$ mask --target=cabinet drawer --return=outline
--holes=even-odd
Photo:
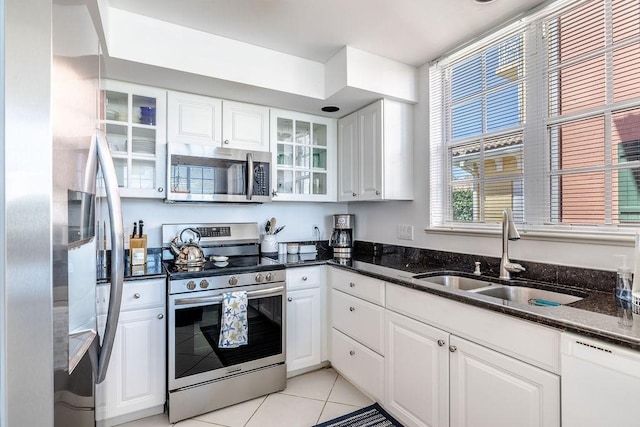
[[[384,358],[335,329],[332,329],[332,353],[331,362],[333,367],[362,391],[377,401],[382,403],[384,394]]]
[[[333,327],[341,331],[380,354],[383,354],[384,342],[384,309],[380,307],[360,299],[336,290],[332,290],[332,305]]]
[[[330,282],[333,289],[337,289],[349,294],[353,295],[379,305],[385,306],[385,289],[384,282],[380,280],[358,274],[335,268],[330,269]]]
[[[124,281],[121,306],[121,311],[143,308],[159,307],[165,305],[166,297],[166,280],[162,278],[157,279],[150,279],[130,281]],[[97,297],[97,315],[107,314],[110,295],[110,284],[102,284],[97,286],[96,299]]]
[[[287,290],[293,290],[320,287],[321,283],[323,266],[316,266],[314,267],[303,267],[288,269],[286,271],[286,284]]]

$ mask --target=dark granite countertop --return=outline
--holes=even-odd
[[[166,272],[162,264],[162,253],[161,249],[151,248],[147,250],[147,262],[141,265],[131,266],[128,257],[128,253],[125,254],[125,266],[124,279],[128,281],[135,280],[141,280],[145,279],[166,277]],[[108,282],[110,273],[106,262],[101,262],[101,258],[99,258],[97,268],[97,283],[104,283]]]
[[[348,270],[396,284],[443,297],[538,323],[558,329],[578,333],[640,351],[640,314],[632,314],[630,306],[624,307],[619,306],[613,292],[580,289],[527,280],[513,280],[513,285],[536,287],[551,290],[561,290],[566,293],[587,293],[584,299],[567,305],[557,306],[536,306],[519,303],[433,284],[412,277],[417,274],[428,273],[449,273],[454,272],[458,275],[478,278],[470,273],[444,269],[440,266],[414,265],[395,261],[391,258],[364,256],[357,256],[349,263],[340,263],[333,260],[328,261],[329,265]],[[495,282],[502,282],[495,277],[480,276]]]

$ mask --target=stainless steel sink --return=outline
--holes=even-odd
[[[433,276],[417,275],[412,278],[426,282],[466,291],[482,288],[496,285],[493,283],[485,280],[451,275],[439,275]]]
[[[582,297],[551,291],[533,288],[517,286],[511,286],[497,285],[491,288],[479,289],[474,292],[475,293],[524,304],[543,306],[555,306],[569,304],[583,299]]]

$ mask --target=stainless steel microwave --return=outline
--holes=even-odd
[[[267,152],[241,150],[197,144],[173,144],[169,143],[167,153],[167,202],[205,202],[262,203],[271,201],[270,187],[271,161],[271,153]]]

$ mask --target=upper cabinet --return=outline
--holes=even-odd
[[[267,107],[224,100],[181,92],[169,91],[168,96],[168,105],[167,130],[169,142],[207,144],[224,147],[258,151],[269,151],[269,108]]]
[[[385,99],[376,102],[340,120],[338,124],[339,131],[338,182],[338,201],[389,200],[413,200],[413,107],[408,104]]]
[[[334,119],[287,111],[271,109],[271,120],[272,184],[273,182],[272,201],[321,201],[325,202],[336,201],[336,120]]]
[[[166,144],[165,126],[166,108],[166,91],[160,89],[114,81],[103,81],[101,121],[107,137],[116,172],[121,197],[139,197],[164,198]]]

